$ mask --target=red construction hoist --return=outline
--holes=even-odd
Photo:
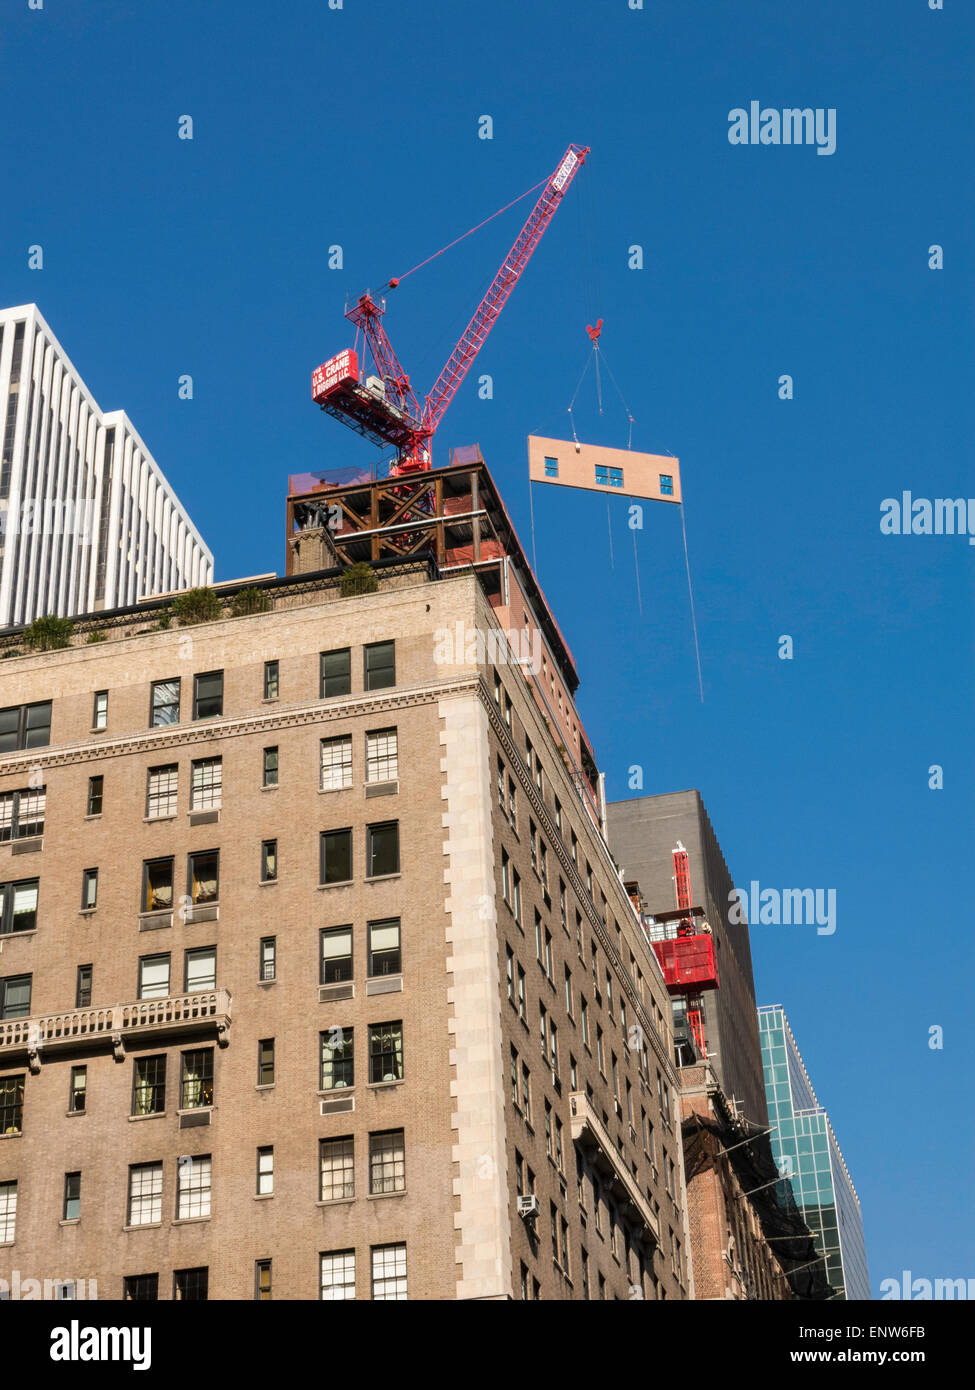
[[[437,427],[557,209],[590,149],[571,144],[553,174],[548,178],[532,212],[432,388],[421,406],[382,325],[386,300],[373,300],[368,290],[345,315],[356,327],[355,345],[322,364],[312,373],[312,398],[324,412],[340,420],[376,444],[396,447],[398,460],[391,470],[392,476],[425,471],[431,468],[431,442]],[[376,371],[366,372],[365,355],[369,355]],[[401,280],[393,278],[385,288],[395,288]],[[362,362],[358,352],[362,336]]]
[[[679,841],[672,853],[677,911],[676,937],[652,943],[664,976],[671,997],[683,997],[688,1023],[702,1057],[707,1056],[703,1024],[703,992],[720,987],[713,938],[710,932],[698,931],[694,924],[694,917],[703,917],[703,910],[692,905],[688,852]]]

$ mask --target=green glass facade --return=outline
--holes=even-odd
[[[782,1006],[765,1006],[758,1009],[764,1075],[773,1150],[780,1173],[791,1178],[795,1198],[826,1261],[827,1276],[839,1299],[871,1299],[859,1201],[827,1114],[817,1099]]]

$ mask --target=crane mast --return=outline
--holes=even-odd
[[[571,144],[543,189],[526,222],[421,407],[382,323],[386,300],[363,294],[345,316],[357,327],[355,345],[322,364],[312,373],[312,397],[322,410],[378,444],[397,448],[395,475],[425,471],[431,467],[431,442],[437,427],[455,395],[590,149]],[[366,355],[371,357],[375,372],[366,371]]]

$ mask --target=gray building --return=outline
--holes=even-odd
[[[610,803],[607,807],[610,846],[627,882],[637,880],[649,915],[675,911],[676,905],[672,852],[679,841],[688,851],[693,906],[701,908],[714,936],[720,987],[702,994],[703,1019],[708,1055],[725,1094],[748,1121],[765,1127],[768,1123],[748,925],[729,922],[728,908],[734,885],[713,828],[697,789]]]

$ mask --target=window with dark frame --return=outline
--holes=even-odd
[[[264,1146],[257,1149],[256,1195],[261,1196],[273,1195],[274,1185],[274,1153],[273,1146]]]
[[[259,962],[259,977],[261,981],[270,981],[276,979],[276,936],[261,938]]]
[[[320,698],[327,698],[351,693],[351,649],[345,648],[320,653]]]
[[[320,930],[320,984],[325,985],[347,982],[353,978],[353,963],[352,946],[353,930],[351,924]]]
[[[150,727],[164,727],[178,724],[180,714],[180,678],[173,678],[166,680],[154,682],[151,687],[150,718]]]
[[[399,821],[391,821],[367,826],[366,853],[366,878],[372,878],[399,873]]]
[[[365,645],[364,650],[364,689],[368,691],[395,686],[395,644],[393,640]]]
[[[223,716],[223,684],[224,674],[222,670],[211,672],[195,674],[193,678],[193,720],[202,720]]]
[[[255,1291],[254,1295],[255,1301],[272,1301],[272,1259],[264,1259],[255,1261]]]
[[[355,1299],[355,1250],[341,1250],[321,1253],[320,1260],[321,1298],[324,1301],[347,1301]]]
[[[320,1091],[350,1088],[354,1085],[354,1032],[353,1028],[334,1027],[320,1034],[321,1046],[321,1062]]]
[[[177,1220],[181,1220],[210,1217],[211,1207],[212,1155],[200,1155],[191,1157],[190,1162],[177,1166]]]
[[[30,1016],[30,1010],[32,983],[32,974],[20,975],[0,978],[0,1020],[10,1020]]]
[[[277,745],[264,748],[262,758],[262,785],[266,787],[276,787],[279,783],[279,762]]]
[[[159,1161],[129,1166],[129,1181],[127,1219],[126,1225],[130,1227],[160,1223],[162,1218],[163,1163]]]
[[[206,1301],[208,1297],[208,1267],[203,1267],[174,1271],[174,1278],[173,1299],[179,1301]]]
[[[320,880],[322,884],[343,883],[352,880],[352,829],[345,829],[322,832],[320,841],[321,849]]]
[[[371,1083],[401,1081],[404,1075],[403,1054],[403,1033],[402,1020],[369,1025],[368,1032],[369,1054],[369,1079]]]
[[[46,811],[46,786],[0,793],[0,843],[4,843],[43,835]]]
[[[94,731],[104,731],[107,726],[108,704],[108,690],[94,692],[93,705],[92,727]]]
[[[210,850],[191,853],[188,857],[187,892],[194,906],[219,901],[219,850]]]
[[[272,1086],[275,1082],[275,1051],[274,1038],[259,1040],[258,1047],[258,1086]]]
[[[181,1075],[180,1108],[184,1110],[190,1109],[205,1108],[213,1105],[213,1048],[190,1050],[181,1054]]]
[[[320,1141],[320,1201],[347,1200],[354,1197],[354,1140],[350,1135]]]
[[[208,946],[187,950],[185,954],[184,979],[184,992],[189,993],[202,990],[213,990],[216,986],[216,946]]]
[[[402,969],[401,952],[401,926],[400,919],[387,919],[368,923],[368,975],[374,977],[400,973]]]
[[[123,1300],[128,1301],[158,1301],[158,1273],[125,1276],[123,1283]]]
[[[91,964],[79,965],[77,972],[76,995],[76,1008],[83,1008],[90,1007],[92,998],[93,968]]]
[[[22,1133],[23,1112],[25,1089],[25,1074],[21,1073],[0,1078],[0,1135],[17,1134]]]
[[[222,803],[222,756],[191,761],[191,770],[190,811],[197,811],[220,808]]]
[[[79,1113],[85,1111],[87,1095],[87,1065],[72,1066],[70,1074],[69,1102],[68,1107],[69,1113]],[[0,1132],[4,1132],[4,1126],[0,1122]]]
[[[102,814],[103,802],[104,779],[102,775],[98,775],[88,778],[87,816],[98,816]]]
[[[378,1195],[406,1191],[404,1129],[369,1133],[369,1151],[370,1195]]]
[[[394,727],[366,733],[366,783],[380,783],[398,780],[398,730]]]
[[[151,819],[176,816],[178,807],[178,763],[148,768],[147,779],[146,818]]]
[[[173,889],[174,861],[172,857],[144,861],[143,874],[142,912],[171,910],[173,906]]]
[[[405,1242],[371,1247],[372,1285],[372,1301],[403,1301],[407,1299],[407,1254]]]
[[[81,1189],[81,1171],[65,1172],[64,1179],[63,1213],[62,1220],[67,1221],[74,1221],[80,1219]]]
[[[39,886],[39,879],[32,879],[0,884],[0,935],[9,935],[36,930],[37,925],[37,910]]]
[[[279,662],[274,660],[264,662],[264,700],[275,700],[279,698]]]
[[[139,958],[139,999],[160,998],[168,997],[170,992],[170,953],[162,953]]]
[[[276,839],[262,841],[261,850],[261,883],[273,882],[277,880],[277,843]]]
[[[48,701],[21,706],[11,707],[0,710],[0,754],[30,748],[48,746],[50,741],[52,702]]]
[[[353,785],[352,740],[350,734],[321,740],[320,745],[320,790],[325,791],[332,791],[349,788]]]
[[[134,1058],[133,1067],[132,1115],[150,1115],[165,1113],[166,1077],[166,1054],[156,1054],[150,1056]]]

